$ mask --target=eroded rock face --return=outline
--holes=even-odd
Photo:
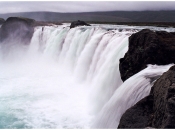
[[[147,67],[147,64],[151,64],[164,65],[172,63],[175,63],[175,34],[174,32],[170,33],[163,31],[159,31],[155,32],[148,29],[143,29],[143,30],[130,36],[129,41],[129,47],[128,51],[123,58],[120,59],[120,63],[119,67],[121,75],[122,80],[124,81],[135,74]]]
[[[175,128],[175,66],[174,66],[170,68],[170,70],[162,75],[159,80],[156,81],[152,89],[150,94],[153,96],[153,113],[152,126],[156,128]]]
[[[159,128],[175,128],[175,66],[172,66],[169,70],[162,75],[154,84],[149,95],[127,110],[123,115],[120,121],[118,128],[144,128],[148,127]]]
[[[7,44],[8,43],[16,43],[14,44],[19,43],[28,44],[30,41],[33,35],[34,30],[33,23],[34,25],[34,20],[32,19],[16,17],[9,17],[3,24],[0,30],[0,40],[2,44],[3,42]]]
[[[91,26],[91,25],[86,23],[86,22],[78,20],[79,21],[75,21],[71,23],[70,28],[73,28],[79,26]]]

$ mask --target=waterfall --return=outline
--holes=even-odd
[[[128,49],[128,37],[133,33],[137,32],[139,30],[131,29],[127,29],[113,28],[94,26],[70,28],[63,25],[51,26],[36,27],[30,44],[23,47],[19,46],[11,48],[9,53],[3,55],[3,45],[0,49],[0,72],[0,101],[1,105],[0,110],[0,128],[92,128],[117,128],[120,119],[122,115],[127,109],[146,96],[147,96],[150,90],[152,83],[150,79],[159,76],[168,69],[172,65],[166,66],[154,66],[150,65],[144,70],[133,76],[123,83],[120,77],[119,68],[119,59],[122,58]]]
[[[143,70],[131,77],[127,80],[118,88],[110,99],[104,106],[96,118],[95,122],[93,125],[94,128],[117,128],[121,117],[124,112],[129,108],[139,101],[143,98],[149,95],[149,93],[153,84],[152,84],[155,79],[154,78],[158,76],[162,75],[162,73],[168,70],[172,65],[171,63],[170,65],[162,66],[150,65],[145,69]]]

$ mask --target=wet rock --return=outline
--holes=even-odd
[[[79,26],[91,26],[91,25],[86,23],[86,22],[78,20],[79,21],[75,21],[71,23],[70,28],[73,28]]]
[[[150,125],[150,118],[152,115],[153,101],[151,96],[147,96],[147,97],[143,99],[136,104],[125,112],[122,117],[120,121],[120,123],[118,127],[119,128],[144,128],[150,126],[149,123]]]
[[[3,18],[0,18],[0,25],[2,25],[5,21]]]
[[[159,31],[155,32],[148,29],[144,29],[134,34],[129,37],[129,47],[128,51],[123,58],[120,59],[120,63],[119,67],[122,80],[124,81],[135,74],[147,67],[147,64],[151,64],[164,65],[172,63],[175,63],[175,32],[168,33],[168,32],[163,31]]]
[[[119,128],[143,128],[147,127],[160,128],[175,128],[175,66],[172,66],[169,70],[162,75],[154,84],[149,95],[127,110],[123,115],[121,119],[119,124]]]
[[[153,96],[153,111],[154,115],[152,121],[152,126],[156,128],[175,128],[175,92],[175,66],[174,66],[170,68],[170,70],[162,75],[159,80],[156,81],[152,89],[150,94]]]
[[[1,27],[0,32],[0,42],[3,43],[7,44],[8,43],[16,43],[14,44],[19,43],[28,44],[30,41],[33,35],[34,29],[33,25],[35,21],[32,19],[17,17],[9,17],[3,24]]]

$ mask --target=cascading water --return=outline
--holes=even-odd
[[[148,96],[152,86],[153,81],[158,78],[154,78],[157,77],[159,77],[164,72],[168,70],[172,65],[171,63],[170,65],[162,66],[150,65],[145,69],[143,70],[131,77],[127,80],[118,88],[110,99],[104,106],[98,115],[95,120],[95,122],[92,127],[97,128],[117,128],[121,117],[124,112],[129,108],[139,101],[143,98],[147,96]]]
[[[120,77],[119,68],[119,59],[124,56],[125,53],[128,49],[128,37],[137,30],[133,30],[135,29],[123,30],[95,26],[89,27],[79,27],[71,29],[63,25],[64,26],[36,27],[30,45],[28,46],[17,45],[10,49],[8,53],[3,54],[4,52],[3,47],[1,48],[0,53],[0,101],[1,105],[0,110],[0,128],[92,128],[117,128],[120,117],[125,111],[128,108],[144,97],[148,95],[151,85],[150,78],[161,74],[167,70],[170,66],[159,67],[150,66],[146,69],[135,75],[123,83]]]

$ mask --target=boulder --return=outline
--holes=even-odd
[[[175,32],[170,32],[170,33],[163,31],[152,31],[148,29],[144,29],[132,35],[129,38],[129,48],[127,52],[124,57],[120,59],[119,70],[120,68],[121,79],[124,81],[135,74],[147,67],[147,64],[151,64],[164,65],[172,63],[175,63]]]
[[[17,17],[9,17],[3,24],[1,27],[0,32],[0,42],[5,44],[10,43],[19,43],[26,44],[30,43],[30,41],[33,35],[34,29],[33,25],[35,21],[32,19]]]
[[[79,26],[91,26],[91,25],[86,23],[86,22],[78,20],[79,21],[75,21],[71,23],[70,28],[73,28]]]
[[[175,128],[175,65],[174,65],[157,80],[154,84],[149,95],[137,103],[132,107],[130,108],[122,115],[118,128],[145,128],[149,127],[154,128]]]

